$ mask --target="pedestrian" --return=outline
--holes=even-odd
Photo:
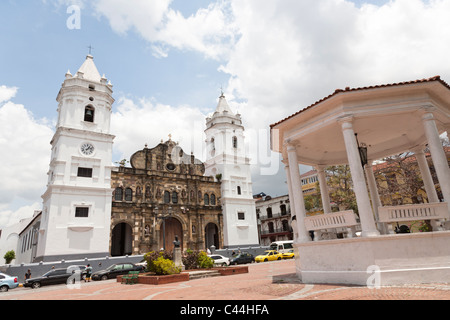
[[[26,280],[31,278],[31,271],[29,268],[25,274],[25,283],[26,281]]]
[[[86,271],[85,283],[86,281],[90,282],[91,278],[92,270],[92,266],[91,268],[90,264],[88,264],[85,271]]]

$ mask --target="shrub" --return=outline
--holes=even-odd
[[[159,258],[154,261],[153,262],[153,266],[154,272],[158,275],[165,275],[178,274],[181,272],[181,268],[176,267],[174,262],[172,260],[163,258],[161,255]]]
[[[197,264],[198,258],[198,253],[193,251],[190,249],[189,249],[186,251],[186,255],[182,257],[182,261],[185,266],[186,269],[197,269],[198,267],[198,262]]]
[[[198,262],[199,268],[208,268],[206,269],[212,268],[214,264],[214,260],[212,258],[208,257],[206,252],[202,251],[201,251],[198,256]]]
[[[10,264],[16,257],[14,250],[11,250],[7,252],[6,253],[4,256],[5,262],[6,264]]]
[[[183,264],[184,264],[186,269],[210,268],[213,267],[214,261],[214,260],[208,257],[205,251],[194,251],[190,249],[188,249],[185,256],[182,258]]]
[[[168,260],[172,260],[172,252],[163,250],[158,252],[156,251],[152,251],[145,254],[144,257],[147,263],[147,267],[146,271],[149,272],[155,272],[156,274],[156,268],[154,264],[156,260],[160,258],[161,257],[164,259]]]

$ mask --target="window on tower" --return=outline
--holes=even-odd
[[[239,186],[237,186],[237,194],[240,195],[241,195],[241,187]]]
[[[233,148],[237,149],[238,147],[238,141],[237,137],[233,137]]]
[[[80,177],[88,178],[92,178],[93,173],[93,169],[91,168],[85,168],[79,167],[78,170],[77,176]]]
[[[93,124],[94,120],[95,111],[94,107],[90,106],[88,106],[85,108],[84,121],[88,122],[92,122]]]
[[[89,208],[87,207],[78,207],[76,208],[75,217],[78,218],[88,218],[89,216]]]

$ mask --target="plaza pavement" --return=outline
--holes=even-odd
[[[205,278],[158,286],[138,284],[132,285],[127,285],[119,283],[115,280],[81,283],[79,289],[68,289],[65,285],[49,286],[34,290],[29,288],[19,288],[0,294],[0,300],[168,300],[189,301],[224,300],[228,301],[239,300],[255,300],[259,301],[270,300],[450,300],[450,281],[446,284],[428,284],[401,286],[382,287],[378,289],[371,289],[364,287],[341,285],[313,285],[300,283],[295,274],[295,262],[291,260],[285,260],[255,264],[249,264],[249,273],[236,275]]]

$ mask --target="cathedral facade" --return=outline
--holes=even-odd
[[[43,195],[43,206],[40,225],[37,237],[35,261],[53,261],[64,259],[142,254],[153,250],[172,249],[176,237],[184,250],[191,249],[203,250],[211,247],[224,248],[258,245],[257,227],[249,161],[245,152],[244,129],[240,115],[232,113],[223,94],[213,115],[206,118],[206,139],[207,157],[205,163],[186,153],[170,138],[151,149],[147,146],[130,157],[131,167],[111,165],[114,136],[110,131],[112,107],[114,102],[112,84],[98,72],[92,56],[88,55],[80,69],[73,75],[68,71],[57,97],[58,107],[58,121],[52,143],[51,161],[49,165],[47,189]]]
[[[175,237],[179,239],[182,249],[191,249],[202,250],[214,246],[218,248],[223,246],[223,218],[220,200],[221,194],[221,184],[213,177],[204,177],[205,165],[193,155],[186,155],[176,142],[170,139],[151,149],[146,147],[132,155],[130,160],[131,168],[122,166],[112,171],[112,186],[114,190],[112,206],[111,233],[111,255],[120,256],[127,254],[140,254],[163,248],[172,250]]]

